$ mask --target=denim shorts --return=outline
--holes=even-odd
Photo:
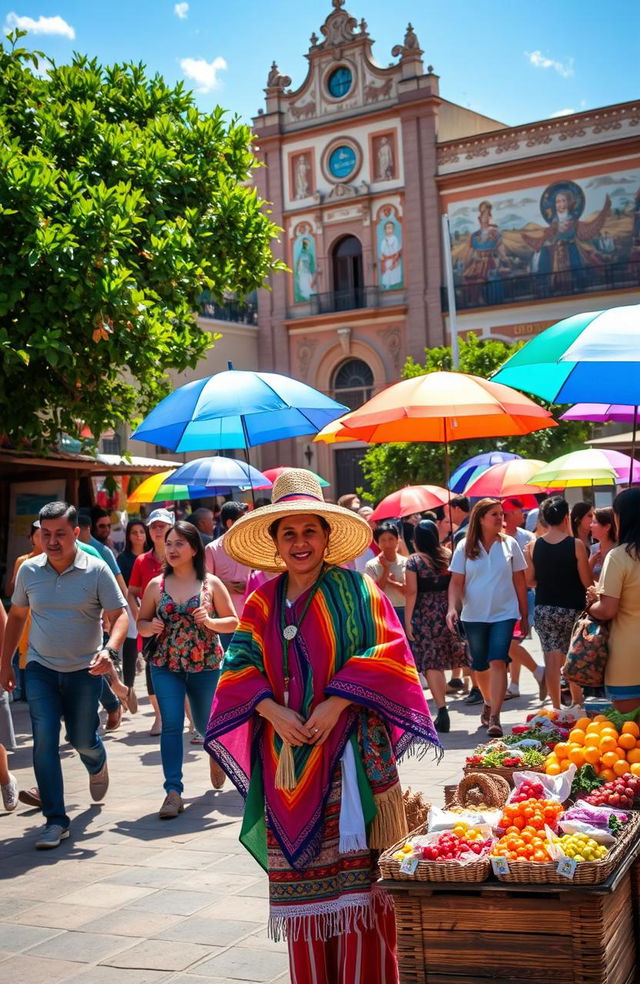
[[[510,659],[508,653],[517,619],[509,619],[496,622],[476,622],[462,621],[472,660],[472,669],[481,672],[488,670],[492,661],[497,660],[509,663]]]
[[[619,701],[626,700],[640,700],[640,684],[636,685],[624,686],[605,686],[605,691],[606,695],[609,700]]]

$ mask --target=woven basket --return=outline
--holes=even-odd
[[[410,786],[403,792],[403,800],[408,830],[412,830],[428,822],[429,814],[431,808],[431,804],[425,801],[420,791],[413,791]]]
[[[519,766],[511,767],[501,767],[487,768],[475,765],[469,765],[464,767],[463,771],[464,775],[474,772],[491,776],[492,775],[500,776],[506,780],[513,789],[514,783],[513,777],[515,772],[520,772],[524,769],[529,772],[540,773],[544,771],[542,767]]]
[[[491,866],[488,857],[464,864],[457,861],[438,862],[419,860],[415,871],[412,875],[400,871],[401,861],[393,858],[393,854],[401,848],[409,838],[428,832],[428,824],[423,824],[397,843],[382,853],[379,859],[379,865],[380,871],[384,878],[403,881],[478,883],[487,880]]]
[[[633,818],[603,861],[584,861],[577,865],[572,879],[568,879],[557,872],[557,861],[545,864],[535,863],[527,861],[510,862],[510,874],[497,874],[496,876],[500,882],[526,884],[565,884],[569,883],[581,885],[599,884],[607,880],[623,859],[626,852],[630,845],[637,837],[640,831],[640,818]]]

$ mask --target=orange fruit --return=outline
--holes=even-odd
[[[616,751],[608,751],[601,755],[601,762],[605,769],[613,769],[619,760]]]
[[[640,748],[634,748],[627,752],[627,762],[631,764],[640,764]]]
[[[555,776],[560,774],[561,770],[559,763],[549,762],[545,766],[545,774]]]
[[[572,762],[568,759],[565,759],[560,762],[560,771],[563,772],[567,771],[571,766]]]
[[[584,731],[580,729],[574,728],[570,733],[568,739],[570,743],[577,744],[581,746],[584,745],[586,735]]]
[[[619,759],[627,761],[626,760],[626,754],[627,754],[625,749],[619,746],[617,746],[615,750],[617,755]]]
[[[599,764],[600,760],[600,752],[598,747],[586,746],[584,749],[584,755],[586,763],[593,765]],[[637,760],[640,762],[640,753]]]
[[[572,749],[569,753],[569,761],[574,764],[579,768],[585,764],[585,756],[584,751],[581,747],[577,747]]]
[[[600,745],[599,745],[601,753],[612,752],[617,748],[617,739],[611,736],[603,736],[600,741]]]
[[[628,721],[623,724],[621,732],[623,734],[633,735],[636,739],[640,738],[640,728],[636,722],[632,721]]]
[[[598,714],[600,715],[596,715],[593,719],[594,722],[603,722],[609,724],[610,724],[610,722],[608,718],[604,715],[602,714]]]
[[[608,782],[613,780],[616,778],[616,774],[612,768],[606,768],[606,767],[601,770],[599,776]]]
[[[599,732],[587,732],[585,740],[585,746],[595,747],[599,748],[600,740],[600,736]],[[635,745],[635,739],[634,742]]]
[[[629,768],[628,763],[624,760],[620,760],[613,766],[613,770],[616,776],[622,776],[628,774]]]
[[[601,731],[601,738],[609,737],[613,738],[617,741],[619,736],[617,730],[611,727],[607,728],[603,728]]]
[[[584,730],[588,727],[592,720],[586,716],[579,719],[575,724],[575,728],[579,729]]]
[[[635,776],[640,777],[640,762],[635,762],[629,766],[629,770],[631,774]]]
[[[564,742],[559,742],[554,747],[553,751],[557,759],[561,760],[567,758],[571,747],[568,743]],[[634,748],[635,746],[635,739],[634,741]]]
[[[632,734],[623,731],[620,735],[618,739],[618,745],[626,751],[636,748],[636,738]]]

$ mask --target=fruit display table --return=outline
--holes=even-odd
[[[381,880],[380,885],[391,894],[395,904],[398,933],[398,952],[401,984],[489,984],[522,984],[631,984],[636,978],[636,931],[640,925],[640,839],[632,844],[620,865],[604,883],[592,886],[565,884],[509,884],[488,881],[477,884],[464,883]]]

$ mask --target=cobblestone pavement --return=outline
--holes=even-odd
[[[86,771],[68,745],[62,750],[67,806],[72,820],[71,837],[54,851],[36,851],[33,844],[42,825],[41,813],[20,804],[14,814],[0,813],[0,975],[7,984],[32,984],[81,981],[85,984],[244,984],[248,982],[288,983],[286,946],[266,938],[267,884],[264,873],[238,843],[242,801],[229,782],[220,793],[210,789],[205,753],[185,736],[185,812],[173,822],[156,819],[163,796],[158,738],[148,737],[152,714],[145,697],[136,716],[125,718],[119,731],[106,737],[111,783],[104,805],[91,804]],[[478,726],[479,708],[451,701],[452,732],[443,737],[446,753],[439,766],[430,758],[409,760],[401,765],[402,783],[422,790],[431,801],[441,803],[443,786],[458,780],[465,754],[483,738]],[[34,785],[30,756],[29,719],[25,703],[12,705],[19,746],[9,762],[23,789]],[[525,696],[506,703],[503,721],[513,724],[537,706],[537,686],[525,670],[520,685]]]

